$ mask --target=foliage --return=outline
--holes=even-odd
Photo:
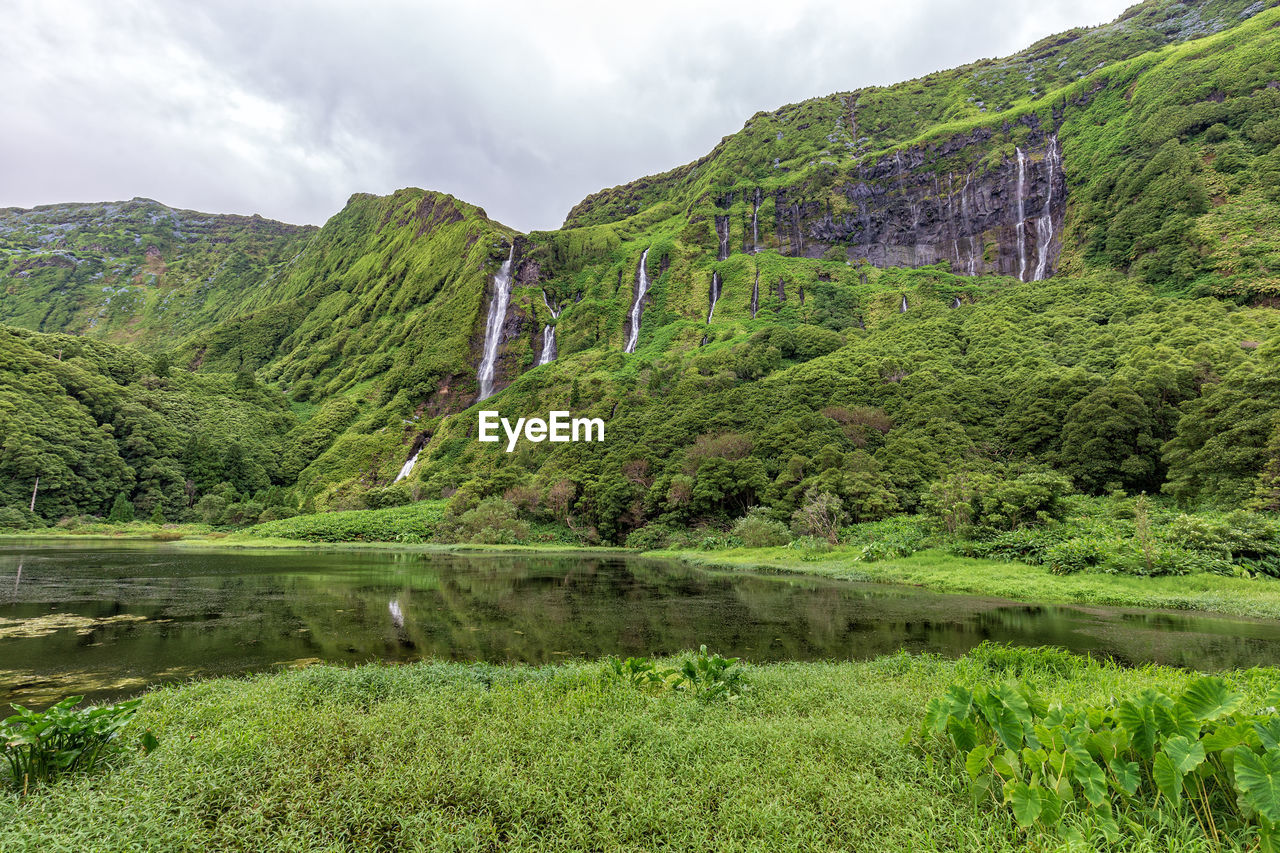
[[[418,541],[428,541],[433,538],[445,514],[445,501],[423,501],[381,510],[335,512],[305,515],[259,524],[249,529],[248,533],[255,536],[326,542],[379,541],[390,542],[403,541],[406,536],[416,536]]]
[[[1274,849],[1280,825],[1280,714],[1280,684],[1275,684],[1258,712],[1242,711],[1245,696],[1219,677],[1201,677],[1190,682],[1176,697],[1155,689],[1101,705],[1050,703],[1026,682],[1007,682],[993,687],[952,684],[943,697],[930,700],[920,734],[930,743],[942,742],[953,768],[968,775],[974,798],[1009,808],[1017,824],[1029,833],[1055,833],[1068,841],[1082,841],[1095,832],[1114,845],[1126,826],[1158,827],[1189,813],[1216,846],[1227,839],[1243,846],[1254,832],[1263,849]]]
[[[706,645],[701,645],[697,653],[683,658],[677,667],[665,667],[648,658],[611,659],[610,664],[613,674],[627,683],[648,690],[686,692],[706,702],[722,698],[732,702],[740,698],[744,689],[743,675],[738,658],[725,658],[717,654],[709,654]]]
[[[831,493],[811,491],[806,497],[804,504],[792,516],[792,532],[798,536],[806,535],[824,538],[830,545],[838,542],[840,528],[848,521],[841,499]]]
[[[148,200],[0,213],[0,320],[0,342],[0,507],[26,506],[39,476],[38,523],[107,513],[122,492],[144,519],[162,505],[166,520],[244,525],[297,512],[385,507],[458,491],[512,502],[517,517],[473,528],[500,542],[522,539],[520,524],[562,523],[587,537],[620,544],[636,531],[724,529],[757,506],[802,534],[834,540],[840,528],[922,511],[952,535],[978,539],[1059,519],[1066,491],[1168,494],[1186,510],[1274,509],[1280,393],[1279,263],[1280,94],[1272,87],[1280,11],[1243,0],[1147,0],[1111,26],[1067,31],[1016,54],[898,84],[817,98],[758,114],[699,161],[591,196],[573,209],[561,230],[517,235],[474,206],[437,192],[406,188],[383,198],[359,193],[320,230],[171,210]],[[880,216],[877,198],[953,221],[971,179],[1002,201],[1021,161],[1041,176],[1052,138],[1060,148],[1067,196],[1051,278],[1027,283],[993,273],[1012,255],[1007,211],[995,211],[982,235],[983,268],[889,267],[860,256],[853,224]],[[475,374],[492,276],[509,256],[516,272],[507,327],[492,406],[511,419],[565,409],[609,424],[603,445],[518,441],[514,450],[476,442]],[[1116,570],[1202,570],[1206,561],[1155,542],[1141,557],[1101,561]],[[622,351],[641,256],[650,282],[636,352]],[[540,329],[555,322],[558,358],[538,366]],[[1239,554],[1229,560],[1240,571],[1269,571],[1267,562]],[[713,321],[708,321],[708,282],[723,284]],[[728,257],[721,258],[716,227],[728,225]],[[412,475],[397,484],[397,472],[418,453]]]
[[[785,545],[792,540],[787,526],[759,512],[753,511],[735,521],[730,531],[730,535],[740,541],[747,547],[772,547]]]
[[[122,747],[121,736],[142,702],[137,699],[106,706],[76,708],[83,696],[70,696],[43,712],[35,712],[16,704],[12,706],[17,713],[0,722],[0,740],[4,740],[4,755],[9,767],[9,780],[14,790],[26,794],[32,787],[51,781],[64,774],[92,771]],[[140,737],[141,748],[148,753],[159,744],[149,730]]]

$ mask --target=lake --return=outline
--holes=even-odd
[[[1022,604],[999,599],[935,593],[904,586],[842,582],[798,575],[708,571],[674,563],[621,555],[448,554],[402,550],[220,550],[160,544],[103,542],[33,543],[10,540],[0,545],[0,704],[15,701],[41,708],[72,692],[103,700],[136,693],[151,684],[325,662],[408,661],[428,658],[545,664],[577,657],[663,655],[698,647],[752,661],[865,659],[903,649],[957,656],[986,639],[1023,645],[1054,645],[1134,664],[1150,661],[1205,670],[1273,664],[1280,659],[1280,622],[1095,606]]]

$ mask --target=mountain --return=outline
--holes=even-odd
[[[0,285],[5,289],[0,304],[0,321],[40,331],[73,333],[150,346],[202,328],[243,311],[244,289],[264,286],[294,258],[317,229],[253,217],[208,214],[170,208],[149,199],[136,198],[128,202],[50,205],[29,209],[0,208]]]
[[[1280,12],[1273,3],[1148,1],[1105,26],[1053,35],[1022,52],[887,87],[844,92],[757,114],[698,161],[584,198],[557,231],[520,234],[452,196],[409,188],[386,197],[357,195],[321,229],[171,210],[150,201],[0,211],[1,321],[35,330],[101,337],[163,354],[184,376],[239,376],[240,387],[291,400],[278,454],[264,469],[283,508],[352,508],[451,495],[459,512],[491,496],[562,511],[616,541],[647,525],[715,524],[758,504],[785,518],[815,489],[838,495],[859,519],[919,508],[931,482],[960,466],[1056,471],[1084,492],[1165,490],[1186,502],[1238,506],[1256,499],[1280,445],[1280,364]],[[564,409],[607,421],[605,444],[520,443],[514,453],[476,441],[476,400],[490,384],[497,392],[485,405],[512,419]],[[220,490],[230,503],[264,491],[261,486]],[[0,467],[23,482],[34,474],[3,456]],[[219,485],[194,485],[190,506]]]

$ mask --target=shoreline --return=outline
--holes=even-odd
[[[216,538],[198,532],[173,540],[153,539],[147,532],[111,534],[0,535],[0,544],[25,542],[53,546],[72,543],[116,543],[190,549],[223,549],[250,551],[287,551],[291,550],[420,552],[440,554],[582,556],[620,556],[675,561],[697,568],[815,576],[837,580],[910,586],[937,592],[994,597],[1022,603],[1114,606],[1215,614],[1280,621],[1280,583],[1268,577],[1242,578],[1208,574],[1150,577],[1085,572],[1055,576],[1042,567],[1016,562],[954,556],[940,549],[924,550],[905,557],[869,562],[861,560],[858,546],[838,546],[829,551],[807,552],[785,547],[699,551],[678,549],[645,551],[609,546],[584,547],[557,543],[526,545],[492,545],[463,543],[331,542],[246,536],[238,533]]]

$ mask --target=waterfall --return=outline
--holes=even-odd
[[[753,291],[751,303],[751,315],[753,319],[756,317],[759,305],[759,270],[757,266],[755,275],[755,279],[753,287]]]
[[[730,226],[728,215],[722,216],[717,215],[715,218],[715,224],[717,233],[719,240],[719,251],[717,260],[721,261],[727,259],[730,252],[729,248]]]
[[[969,215],[968,200],[969,187],[972,175],[966,171],[966,179],[961,191],[961,208],[962,224],[968,232],[967,237],[967,243],[969,256],[968,269],[969,275],[974,276],[978,275],[978,255],[975,249],[975,240]]]
[[[758,187],[755,189],[752,222],[753,245],[752,254],[758,253],[759,249],[758,222],[758,211],[761,201],[761,193]]]
[[[1060,153],[1055,135],[1051,137],[1045,158],[1048,186],[1042,214],[1036,221],[1036,231],[1038,258],[1032,281],[1044,280],[1047,270],[1049,253],[1053,236],[1053,226],[1051,212],[1055,172],[1060,165]]]
[[[556,331],[555,324],[548,323],[544,326],[542,351],[536,366],[544,365],[557,358]],[[542,294],[543,300],[553,320],[560,316],[560,311],[551,305],[544,290]]]
[[[1017,220],[1015,228],[1019,255],[1019,272],[1017,277],[1021,280],[1025,280],[1026,263],[1025,230],[1025,220],[1024,201],[1026,156],[1020,148],[1015,148],[1018,168],[1017,197]]]
[[[954,309],[961,307],[961,300],[957,295],[953,300],[953,301],[950,307]]]
[[[627,342],[624,349],[625,353],[634,353],[637,345],[644,299],[648,291],[649,282],[647,277],[646,262],[649,249],[647,247],[642,254],[639,264],[637,273],[635,297],[630,313],[630,328]]]
[[[906,313],[908,309],[908,302],[907,298],[905,294],[903,294],[900,305],[900,313]]]
[[[495,276],[493,283],[494,293],[489,305],[487,317],[483,356],[478,371],[480,391],[478,401],[485,400],[495,392],[493,387],[498,350],[502,340],[502,330],[510,300],[511,286],[511,270],[514,253],[514,240],[509,255]]]
[[[402,467],[394,481],[397,482],[408,477],[412,471],[421,453],[421,448],[418,449]]]
[[[711,323],[715,308],[720,295],[722,286],[720,277],[718,272],[713,272],[710,293],[710,308],[707,320],[708,325]]]

